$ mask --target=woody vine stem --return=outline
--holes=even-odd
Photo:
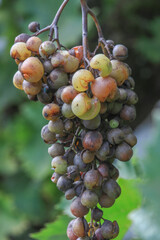
[[[82,35],[83,55],[84,60],[83,58],[85,64],[85,68],[88,68],[89,64],[89,61],[87,55],[88,50],[89,52],[88,41],[88,14],[91,16],[94,22],[97,29],[98,35],[98,44],[95,49],[94,53],[91,55],[95,55],[99,47],[101,47],[104,54],[109,56],[110,59],[112,59],[112,55],[108,46],[108,44],[104,38],[102,30],[98,20],[96,16],[93,12],[88,6],[86,0],[80,0],[81,4],[82,14]],[[49,31],[49,40],[57,43],[58,50],[59,49],[61,49],[61,47],[65,47],[60,43],[59,37],[58,26],[58,22],[61,15],[69,0],[64,0],[56,14],[51,24],[42,29],[37,31],[34,35],[35,36],[37,36],[44,32]],[[54,39],[53,37],[54,34]]]

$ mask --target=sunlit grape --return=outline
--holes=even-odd
[[[107,77],[112,71],[112,65],[109,59],[103,54],[98,54],[96,55],[92,58],[90,62],[90,66],[94,69],[98,69],[100,72],[100,76],[103,77]]]
[[[43,76],[44,73],[44,69],[43,65],[37,57],[30,57],[26,59],[23,63],[21,67],[21,71],[25,80],[27,80],[29,82],[36,82],[40,81]]]
[[[12,58],[17,59],[21,61],[23,61],[31,56],[31,51],[27,49],[26,43],[22,42],[18,42],[16,43],[11,47],[10,54]]]
[[[73,75],[72,81],[72,84],[75,90],[79,91],[80,92],[86,91],[88,88],[88,86],[89,82],[93,82],[94,81],[94,77],[92,73],[90,71],[83,69],[79,70]]]

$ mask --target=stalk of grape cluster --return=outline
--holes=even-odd
[[[87,4],[85,0],[81,0],[82,16],[82,45],[76,46],[69,50],[65,50],[59,39],[58,32],[58,21],[62,12],[69,0],[65,0],[60,7],[51,25],[50,25],[41,30],[38,22],[31,22],[28,27],[30,31],[34,33],[32,36],[22,33],[15,38],[15,42],[10,50],[10,54],[18,66],[18,70],[13,77],[13,83],[15,87],[25,92],[31,101],[40,101],[43,105],[42,115],[49,122],[41,129],[41,136],[45,143],[49,144],[48,153],[51,157],[51,166],[53,173],[51,178],[52,182],[56,184],[58,189],[64,193],[67,200],[72,200],[70,208],[71,212],[75,218],[69,224],[67,230],[67,235],[70,240],[103,240],[113,239],[117,237],[119,232],[118,222],[103,218],[103,208],[109,208],[113,206],[116,200],[121,195],[121,189],[117,181],[119,176],[119,172],[114,163],[116,159],[123,162],[129,161],[133,154],[133,148],[137,141],[130,124],[136,117],[136,112],[135,105],[138,101],[137,94],[134,92],[135,82],[132,76],[132,71],[128,64],[124,62],[128,56],[128,50],[123,44],[116,44],[111,40],[105,40],[97,18]],[[98,45],[93,53],[89,50],[87,22],[88,14],[92,17],[98,32]],[[42,42],[38,35],[46,31],[50,31],[49,36],[49,40]],[[91,219],[89,224],[84,217],[91,211]],[[101,48],[101,53],[96,53],[99,48]]]

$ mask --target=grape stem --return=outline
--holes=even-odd
[[[87,23],[88,14],[91,16],[94,22],[97,29],[98,35],[98,44],[95,50],[93,55],[95,55],[99,47],[101,47],[104,54],[109,56],[110,59],[112,59],[112,54],[111,54],[109,46],[105,39],[103,35],[102,29],[96,16],[93,12],[88,6],[86,2],[86,0],[79,0],[81,1],[82,17],[82,34],[83,52],[83,56],[84,60],[85,68],[88,68],[89,66],[89,61],[87,57],[88,45],[88,21]]]
[[[58,49],[60,49],[60,48],[64,46],[62,44],[61,46],[59,39],[58,26],[58,22],[61,15],[65,7],[69,1],[70,0],[64,0],[56,14],[55,18],[54,19],[51,24],[35,33],[34,36],[37,36],[44,32],[51,30],[50,31],[49,36],[49,40],[52,41],[52,40],[57,42]],[[53,37],[53,33],[54,35],[54,40]]]
[[[70,151],[73,150],[75,144],[79,133],[81,129],[82,128],[78,127],[74,136],[71,144],[69,148],[66,152],[63,157],[66,158]]]

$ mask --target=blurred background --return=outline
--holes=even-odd
[[[50,24],[62,0],[0,0],[0,127],[0,240],[28,240],[32,239],[45,240],[67,240],[65,232],[70,219],[69,204],[51,181],[50,158],[47,152],[47,147],[40,138],[40,130],[46,123],[41,114],[42,104],[28,101],[25,95],[13,87],[12,81],[13,75],[17,70],[15,62],[10,58],[9,53],[10,48],[13,44],[15,36],[23,32],[29,33],[27,27],[31,21],[39,21],[42,28]],[[140,97],[137,106],[137,118],[133,126],[138,139],[138,143],[134,150],[134,156],[130,163],[117,163],[121,176],[119,182],[122,188],[122,195],[111,209],[105,210],[105,217],[111,220],[117,220],[120,226],[120,234],[117,240],[160,240],[160,173],[160,79],[159,75],[160,63],[160,1],[156,0],[89,0],[88,3],[97,15],[102,26],[105,38],[114,40],[116,44],[121,43],[127,46],[129,50],[129,57],[127,63],[131,66],[136,84],[136,91]],[[81,12],[79,0],[70,0],[59,23],[60,37],[62,43],[69,48],[81,43]],[[91,51],[95,48],[97,41],[97,34],[93,22],[89,18],[89,37]],[[48,37],[44,34],[42,40]]]

